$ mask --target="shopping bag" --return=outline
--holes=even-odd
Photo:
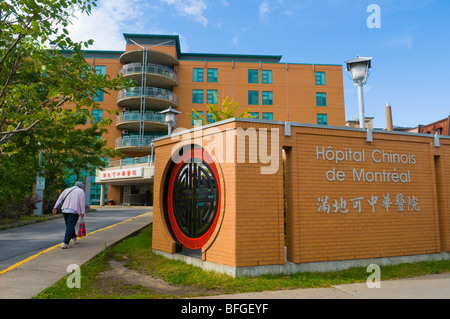
[[[81,238],[82,237],[86,236],[86,228],[85,224],[84,219],[82,219],[79,225],[78,236],[79,237]]]

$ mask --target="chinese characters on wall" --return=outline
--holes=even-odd
[[[338,198],[331,198],[326,195],[318,197],[317,202],[317,213],[340,213],[344,214],[352,212],[363,213],[361,212],[368,211],[373,213],[380,212],[416,212],[420,211],[419,200],[414,195],[410,196],[405,196],[402,194],[396,194],[395,197],[388,194],[382,194],[382,196],[369,195],[371,197],[356,197],[345,199],[341,196]]]

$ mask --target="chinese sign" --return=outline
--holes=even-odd
[[[387,213],[392,212],[416,212],[420,211],[419,200],[414,196],[405,196],[402,194],[397,194],[393,197],[389,194],[382,194],[382,196],[371,195],[367,198],[361,197],[357,197],[345,199],[341,196],[337,199],[332,199],[327,196],[320,196],[317,200],[317,213],[340,213],[345,214],[351,212],[361,213],[363,209],[367,209],[374,214],[378,211],[383,211]]]
[[[111,179],[117,179],[130,178],[143,177],[143,168],[141,167],[139,168],[132,168],[122,169],[111,171],[102,171],[100,174],[100,179],[104,180]]]

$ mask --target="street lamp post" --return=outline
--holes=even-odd
[[[359,112],[360,128],[365,128],[364,101],[363,94],[363,85],[367,82],[368,72],[369,68],[371,68],[371,63],[372,57],[360,57],[359,54],[356,58],[346,61],[347,67],[347,71],[349,71],[354,84],[358,87]]]
[[[180,112],[171,108],[173,107],[169,107],[169,108],[165,110],[160,112],[160,114],[164,114],[165,116],[165,122],[168,126],[168,135],[171,135],[172,133],[172,127],[176,125],[176,116],[182,112]]]

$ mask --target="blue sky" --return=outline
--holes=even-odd
[[[373,57],[372,67],[368,81],[364,88],[365,116],[374,118],[374,127],[386,128],[385,106],[389,102],[392,107],[394,125],[408,127],[434,122],[450,115],[450,0],[221,0],[100,0],[90,16],[78,15],[69,30],[75,40],[94,39],[94,44],[90,49],[109,50],[125,50],[123,33],[162,34],[176,34],[180,36],[182,52],[201,53],[256,54],[282,55],[281,62],[296,63],[339,64],[343,66],[346,119],[352,119],[359,116],[357,92],[345,70],[344,61],[353,58],[357,55]],[[369,28],[366,20],[372,21],[374,11],[366,11],[371,4],[377,5],[380,10],[380,28]]]

